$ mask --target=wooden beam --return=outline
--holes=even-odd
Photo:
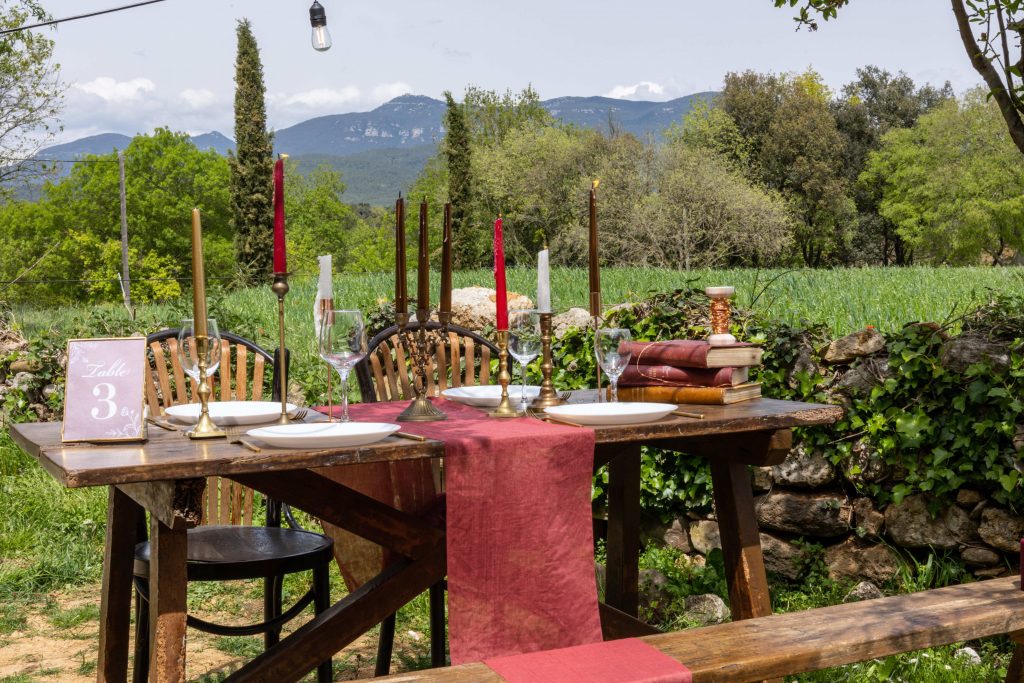
[[[187,554],[187,531],[170,528],[154,517],[151,526],[151,569],[149,585],[150,627],[150,683],[184,683],[185,679]]]
[[[139,516],[143,511],[136,503],[112,485],[109,489],[105,548],[103,568],[97,680],[101,683],[121,683],[127,679],[128,656],[132,597],[133,560]]]

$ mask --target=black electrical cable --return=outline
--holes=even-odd
[[[67,17],[9,29],[0,30],[0,35],[4,35],[17,32],[24,30],[57,24],[70,21],[102,15],[165,1],[163,0],[146,0],[144,1],[135,3],[128,5]]]

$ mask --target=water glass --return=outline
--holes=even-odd
[[[520,365],[522,381],[521,404],[528,403],[526,391],[527,381],[526,373],[528,364],[538,357],[541,351],[540,328],[540,311],[533,309],[510,310],[509,317],[509,352]]]
[[[341,422],[349,422],[348,399],[348,378],[352,368],[366,356],[365,325],[360,311],[339,309],[326,311],[320,326],[319,337],[319,356],[337,371],[340,377],[342,389],[342,413]]]
[[[201,354],[205,362],[207,378],[212,377],[218,368],[221,360],[221,338],[216,319],[207,318],[207,332],[205,340],[197,340],[194,333],[194,319],[183,319],[179,330],[177,348],[178,358],[185,373],[195,381],[199,383],[200,365],[199,361]]]
[[[617,380],[628,364],[632,353],[622,347],[624,343],[631,341],[631,334],[629,330],[618,328],[602,328],[597,331],[595,342],[595,350],[598,363],[610,380],[611,388],[611,402],[617,402]]]

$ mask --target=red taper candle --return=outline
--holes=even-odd
[[[284,158],[279,158],[275,163],[273,179],[274,189],[273,205],[274,209],[274,234],[273,257],[273,268],[275,273],[286,273],[285,217],[284,196]]]
[[[508,315],[507,292],[505,264],[503,245],[502,219],[499,215],[494,224],[494,273],[496,289],[496,330],[508,330]]]

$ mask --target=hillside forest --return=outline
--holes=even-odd
[[[728,73],[718,98],[697,107],[657,138],[641,139],[618,128],[612,116],[603,132],[559,123],[542,108],[535,90],[501,94],[469,87],[460,102],[449,96],[445,140],[410,188],[403,188],[411,202],[429,201],[431,225],[440,226],[442,204],[451,197],[456,206],[455,258],[459,268],[489,267],[491,221],[500,213],[504,218],[507,258],[512,265],[530,265],[543,244],[549,244],[556,265],[583,266],[586,256],[587,192],[597,178],[602,264],[691,269],[709,267],[814,267],[933,264],[996,266],[1021,262],[1024,245],[1024,166],[994,103],[981,90],[955,95],[949,85],[915,84],[908,76],[867,65],[836,93],[813,70],[796,74]],[[119,178],[116,154],[84,157],[66,177],[47,183],[38,202],[9,199],[0,210],[0,282],[2,299],[45,303],[118,301],[120,260]],[[208,278],[230,286],[244,269],[235,256],[226,159],[212,151],[199,151],[184,133],[160,129],[134,138],[125,153],[132,296],[138,302],[168,300],[181,294],[188,271],[190,209],[196,205],[203,210]],[[337,271],[372,272],[393,269],[393,208],[346,204],[344,178],[325,165],[302,176],[292,163],[286,170],[289,262],[297,272],[312,271],[317,253],[333,252]]]

